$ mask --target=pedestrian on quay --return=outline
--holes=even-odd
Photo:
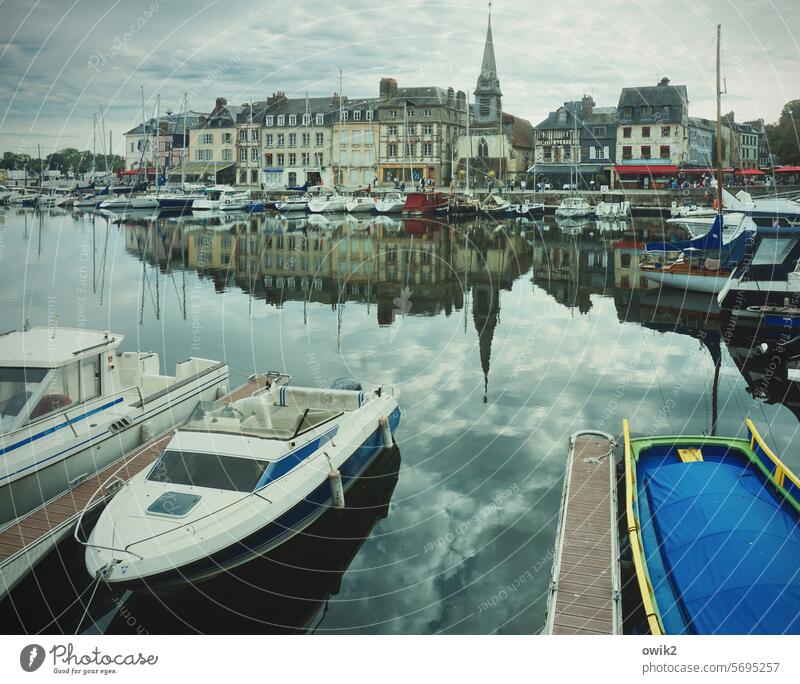
[[[526,187],[526,182],[525,180],[521,180],[520,184],[521,192],[524,194]]]

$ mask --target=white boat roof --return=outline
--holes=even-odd
[[[99,353],[104,346],[110,349],[116,348],[123,339],[122,335],[86,329],[58,327],[54,328],[44,327],[34,327],[24,331],[13,331],[0,335],[0,366],[59,367],[84,356]]]

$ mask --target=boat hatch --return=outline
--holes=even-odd
[[[230,491],[253,492],[267,467],[270,461],[225,455],[166,449],[147,477],[148,481]]]
[[[174,517],[181,517],[187,515],[196,505],[202,499],[201,495],[170,491],[163,494],[147,508],[147,512],[156,515],[160,515]]]

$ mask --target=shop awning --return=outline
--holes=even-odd
[[[758,176],[765,175],[765,173],[758,169],[754,169],[740,169],[736,171],[737,174],[745,176]]]
[[[694,174],[697,175],[705,174],[716,175],[718,169],[710,167],[682,167],[678,171],[683,174],[690,175]],[[732,174],[736,170],[731,167],[727,167],[722,169],[723,174]]]
[[[616,165],[615,169],[618,175],[638,175],[657,176],[674,175],[679,172],[679,167],[672,165],[655,165],[651,166],[645,165]]]
[[[774,173],[800,173],[800,166],[782,166],[774,169]]]

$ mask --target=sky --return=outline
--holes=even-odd
[[[377,96],[380,77],[393,76],[400,85],[432,85],[474,91],[485,38],[488,8],[486,3],[409,0],[399,3],[370,0],[325,3],[315,0],[0,0],[0,149],[36,155],[38,144],[44,154],[69,146],[91,148],[93,113],[104,127],[104,141],[112,130],[114,152],[123,151],[123,134],[142,119],[141,87],[148,119],[155,111],[156,94],[160,94],[161,110],[180,110],[185,92],[190,110],[209,111],[220,95],[232,105],[265,98],[278,89],[294,96],[332,94],[339,89],[339,68],[345,96]],[[784,102],[800,97],[800,44],[800,0],[719,0],[697,1],[566,0],[560,3],[496,0],[491,8],[494,39],[504,110],[537,124],[563,102],[590,93],[598,106],[616,106],[621,87],[654,85],[664,76],[688,87],[690,115],[714,118],[715,24],[723,23],[722,62],[727,92],[723,99],[723,112],[735,110],[737,120],[777,120]]]

